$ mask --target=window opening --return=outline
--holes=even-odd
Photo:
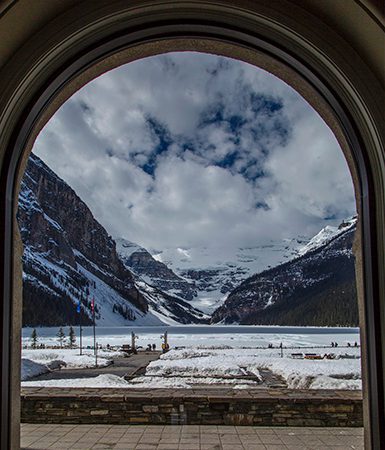
[[[24,246],[23,369],[24,385],[76,386],[185,387],[211,385],[244,388],[276,386],[294,388],[361,389],[358,314],[352,246],[356,222],[353,186],[344,157],[331,131],[299,94],[273,75],[237,60],[193,52],[163,54],[136,61],[106,73],[84,87],[61,107],[37,138],[22,184],[18,217]],[[68,368],[108,364],[118,350],[128,353],[148,350],[150,364],[142,376],[122,378],[119,371],[106,378],[97,373],[80,381],[60,377],[70,372]],[[67,366],[59,371],[39,375],[59,366]],[[80,324],[82,328],[82,350],[80,345]]]

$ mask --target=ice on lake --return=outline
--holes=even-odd
[[[277,346],[281,343],[286,347],[327,346],[336,341],[340,345],[359,343],[359,328],[295,327],[265,326],[206,326],[198,325],[193,326],[135,327],[96,327],[96,341],[103,346],[107,345],[116,346],[131,342],[131,331],[138,336],[137,345],[145,348],[150,343],[155,343],[159,349],[162,341],[161,336],[167,330],[170,347],[184,347],[193,348],[203,346],[229,346],[233,348],[254,347],[266,347],[270,344]],[[57,344],[56,334],[60,328],[53,327],[36,328],[40,343],[52,345]],[[93,346],[93,327],[83,327],[83,346]],[[23,344],[28,344],[33,328],[22,328]],[[78,339],[79,337],[79,327],[74,327]],[[68,333],[67,328],[63,327],[64,331]]]

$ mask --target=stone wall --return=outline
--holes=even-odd
[[[208,424],[277,426],[300,426],[363,427],[362,408],[362,393],[353,391],[320,391],[270,389],[238,390],[211,388],[207,389],[152,389],[138,389],[60,388],[23,388],[21,396],[22,412],[20,421],[29,423],[140,424]]]

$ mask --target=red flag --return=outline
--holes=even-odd
[[[94,311],[94,297],[91,301],[91,310],[93,314]]]

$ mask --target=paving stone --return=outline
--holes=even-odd
[[[180,443],[178,449],[181,450],[200,450],[200,446],[199,444],[191,443]]]
[[[274,429],[269,427],[270,428],[260,427],[253,427],[254,431],[258,434],[276,434],[275,430]]]
[[[283,443],[281,439],[276,435],[260,435],[259,437],[262,443],[272,445],[270,444],[278,445],[282,445]]]
[[[198,439],[181,439],[179,442],[179,446],[186,445],[186,446],[197,445],[198,445],[199,447],[200,443]]]
[[[254,435],[243,435],[239,436],[242,443],[244,445],[249,444],[247,445],[258,444],[262,444],[262,442],[260,438],[258,436]]]
[[[266,449],[265,445],[261,444],[244,444],[244,449],[247,450],[266,450]]]
[[[157,446],[157,450],[177,450],[179,449],[179,445],[177,444],[160,444]]]
[[[122,426],[77,426],[59,425],[29,426],[21,426],[21,440],[22,448],[27,450],[97,450],[106,450],[110,449],[123,450],[230,450],[324,450],[363,450],[363,429],[345,428],[341,429],[329,428],[291,428],[214,426],[201,427],[193,426],[165,426],[161,428],[151,426],[151,434],[146,426],[138,428],[132,425]]]
[[[201,435],[199,434],[181,434],[180,437],[180,441],[187,441],[200,442]]]
[[[238,427],[236,428],[238,435],[255,435],[256,433],[256,432],[253,428],[249,427]]]
[[[235,426],[219,426],[218,430],[222,433],[231,434],[237,434],[237,430]]]
[[[204,444],[220,444],[220,437],[217,435],[208,435],[204,437],[201,436],[201,445]]]
[[[302,442],[296,443],[285,443],[287,442],[283,443],[287,448],[292,450],[293,449],[298,449],[302,450],[307,448],[307,445]]]
[[[157,436],[153,437],[150,435],[146,436],[144,436],[140,439],[138,443],[141,444],[157,444],[159,443],[159,439]]]
[[[156,444],[152,444],[146,443],[148,444],[138,444],[135,448],[135,450],[149,450],[156,449],[158,445]]]
[[[268,445],[265,445],[266,450],[287,450],[287,447],[284,445],[266,444]]]
[[[126,444],[119,444],[119,443],[115,445],[114,450],[136,450],[136,445]]]
[[[222,443],[222,445],[225,444],[231,444],[235,443],[236,444],[241,444],[241,441],[238,435],[236,434],[221,434],[220,437],[220,439]]]
[[[222,444],[222,450],[244,450],[244,449],[243,445],[232,444],[226,445]]]
[[[160,433],[164,430],[164,426],[162,425],[150,425],[146,427],[146,432],[152,433],[156,432],[155,433],[161,432]]]
[[[159,443],[163,445],[164,444],[178,444],[180,440],[179,437],[161,437],[161,440],[160,438]]]

